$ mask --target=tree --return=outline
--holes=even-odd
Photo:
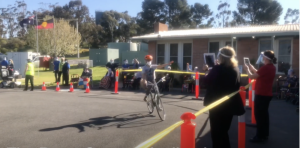
[[[110,10],[112,11],[105,11],[102,17],[102,22],[101,24],[108,28],[109,31],[111,36],[111,42],[115,41],[114,40],[114,32],[115,28],[119,25],[118,21],[121,17],[121,16],[118,12],[114,11]]]
[[[170,29],[173,29],[184,28],[191,25],[191,13],[190,8],[187,2],[187,0],[165,0],[165,11],[167,15],[167,19],[169,26]]]
[[[27,48],[26,43],[24,40],[18,38],[2,39],[4,38],[0,39],[0,51],[1,53],[5,53],[10,51],[14,51],[14,52],[22,50],[25,50]]]
[[[294,9],[294,10],[290,8],[288,8],[287,12],[284,18],[286,22],[287,21],[293,23],[299,23],[299,9]]]
[[[222,27],[228,27],[229,25],[229,18],[231,14],[231,10],[229,10],[230,6],[231,5],[226,2],[224,2],[220,1],[218,7],[218,14],[216,14],[216,18],[218,19],[217,22],[217,26]]]
[[[207,4],[203,5],[199,3],[196,3],[191,7],[192,19],[195,24],[195,26],[189,28],[203,27],[208,26],[209,26],[211,22],[212,19],[213,21],[213,18],[211,18],[209,19],[207,24],[205,25],[203,25],[203,20],[208,19],[213,13],[209,8],[209,6]]]
[[[24,1],[20,1],[16,0],[14,5],[10,5],[6,8],[2,8],[2,17],[0,21],[0,25],[2,29],[1,28],[0,34],[3,38],[6,34],[10,38],[18,36],[24,36],[25,32],[24,29],[23,31],[19,25],[19,22],[31,14],[28,10],[27,12],[27,5]]]
[[[69,24],[69,23],[70,22],[63,19],[55,19],[55,24],[54,29],[40,30],[38,30],[39,40],[39,51],[43,54],[60,56],[76,54],[77,52],[77,46],[80,44],[81,40],[81,35],[77,33],[76,29]],[[26,40],[30,46],[36,48],[36,30],[35,28],[31,28],[26,36]],[[51,18],[47,16],[43,19],[47,20]]]
[[[238,0],[238,2],[237,6],[238,12],[234,12],[235,18],[239,18],[236,20],[236,24],[243,24],[248,25],[246,24],[254,25],[273,24],[277,23],[279,19],[282,12],[282,6],[277,1],[273,0]]]
[[[138,34],[143,34],[150,33],[154,31],[154,24],[158,22],[165,23],[166,23],[166,15],[164,11],[165,3],[159,0],[144,0],[142,4],[142,12],[138,13],[138,15],[136,19],[137,24],[141,27],[140,28],[137,33]]]

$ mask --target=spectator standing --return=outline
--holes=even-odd
[[[264,141],[268,140],[269,132],[269,115],[268,110],[270,102],[273,96],[272,91],[273,82],[275,77],[276,71],[274,64],[276,64],[277,59],[276,58],[273,51],[269,50],[266,51],[261,53],[261,54],[258,60],[258,63],[263,63],[264,65],[258,70],[255,69],[253,65],[249,64],[250,65],[245,65],[245,69],[248,74],[249,79],[256,79],[255,94],[255,98],[254,113],[257,124],[257,128],[256,135],[249,141],[256,143],[264,142]]]
[[[237,60],[235,58],[235,52],[233,48],[227,46],[220,49],[218,56],[218,60],[220,64],[216,65],[210,70],[208,72],[208,67],[206,64],[203,68],[204,72],[205,71],[209,73],[204,77],[204,82],[207,87],[207,91],[205,95],[204,106],[207,106],[221,98],[240,89],[240,79]],[[228,132],[230,128],[231,122],[234,115],[241,115],[245,113],[243,103],[240,95],[237,94],[232,97],[226,101],[219,105],[209,110],[209,115],[211,131],[211,136],[213,144],[213,148],[230,148],[230,144]]]
[[[67,59],[66,59],[64,64],[62,68],[63,79],[62,82],[65,86],[68,86],[69,84],[69,72],[70,66]]]
[[[28,82],[30,79],[31,87],[31,91],[33,91],[34,87],[34,79],[33,81],[34,77],[34,66],[31,60],[29,59],[27,59],[27,64],[25,70],[25,86],[24,91],[27,91],[28,87]]]
[[[58,78],[59,78],[58,74],[59,76],[59,68],[60,62],[57,57],[56,57],[53,63],[54,69],[55,81],[56,83],[60,81],[59,80]]]
[[[61,62],[59,64],[59,69],[58,78],[59,82],[60,82],[62,74],[63,74],[62,70],[63,66],[65,63],[65,59],[63,58],[61,58]]]

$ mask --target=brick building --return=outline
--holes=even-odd
[[[154,58],[153,63],[162,64],[173,60],[173,61],[177,62],[181,70],[186,70],[186,63],[191,63],[191,65],[200,67],[204,64],[203,53],[215,53],[216,56],[219,49],[226,45],[232,46],[236,51],[239,65],[243,65],[243,57],[249,57],[250,61],[256,62],[260,52],[267,50],[273,49],[278,60],[278,64],[276,64],[277,70],[277,74],[284,74],[280,67],[281,66],[290,64],[299,77],[299,24],[273,25],[248,26],[242,27],[220,28],[201,29],[177,30],[168,31],[167,25],[159,23],[155,25],[154,33],[132,37],[131,41],[144,41],[148,42],[148,51]]]

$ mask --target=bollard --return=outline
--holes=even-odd
[[[239,121],[238,126],[238,148],[245,148],[245,137],[246,139],[245,132],[246,127],[245,120],[245,114],[242,115],[238,117],[238,123]],[[246,94],[245,87],[241,86],[243,87],[240,87],[240,91],[239,93],[242,99],[242,101],[245,108],[246,104]]]
[[[90,92],[89,83],[87,83],[86,88],[86,89],[85,93],[89,93]]]
[[[252,85],[251,85],[248,90],[248,105],[247,109],[251,109],[252,107]],[[249,77],[248,82],[251,83],[251,79]]]
[[[248,108],[246,109],[251,109],[252,107],[252,92],[251,87],[250,85],[248,92]]]
[[[57,82],[56,90],[57,92],[60,91],[59,82]]]
[[[254,104],[255,100],[254,97],[255,99],[255,88],[256,80],[254,80],[252,84],[251,98],[253,99],[249,99],[249,103],[250,105],[250,100],[252,100],[251,103],[252,104],[251,109],[251,123],[246,124],[247,126],[252,127],[256,127],[256,121],[254,111],[255,113],[255,108]]]
[[[191,98],[194,100],[202,100],[201,98],[199,99],[199,90],[200,92],[199,83],[199,76],[198,72],[196,72],[196,76],[195,83],[196,81],[195,90],[195,98]]]
[[[119,74],[118,70],[116,70],[115,81],[115,92],[111,94],[119,94],[118,91],[118,78]]]
[[[73,92],[74,91],[73,84],[74,83],[70,83],[70,88],[69,92]]]
[[[253,109],[255,109],[254,105],[255,101],[255,89],[256,81],[255,79],[252,85],[252,109],[251,114],[252,112],[252,116],[251,120],[252,118],[251,122],[252,124],[256,124],[255,116],[254,112],[255,110]]]
[[[44,83],[43,81],[42,90],[42,91],[46,91],[45,81]]]
[[[193,113],[187,112],[188,113],[184,113],[181,117],[182,120],[184,120],[184,122],[181,126],[181,141],[180,148],[195,148],[195,130],[196,124],[195,122],[191,122],[192,119],[196,119],[196,117]]]

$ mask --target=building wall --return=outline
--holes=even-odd
[[[237,44],[237,59],[239,63],[239,65],[243,65],[244,61],[243,60],[244,57],[249,57],[250,61],[254,60],[256,63],[256,61],[258,57],[259,40],[253,39],[247,38],[249,39],[238,39]]]
[[[149,42],[148,43],[148,54],[153,56],[153,61],[151,62],[156,63],[156,52],[157,42],[155,41],[151,41]]]
[[[196,65],[200,71],[202,71],[202,67],[204,63],[203,55],[208,52],[208,49],[209,39],[193,39],[193,45],[192,50],[193,48],[192,57],[192,63],[193,69]]]
[[[296,75],[299,76],[299,38],[294,38],[293,43],[293,48],[292,63],[292,67],[295,71]]]

